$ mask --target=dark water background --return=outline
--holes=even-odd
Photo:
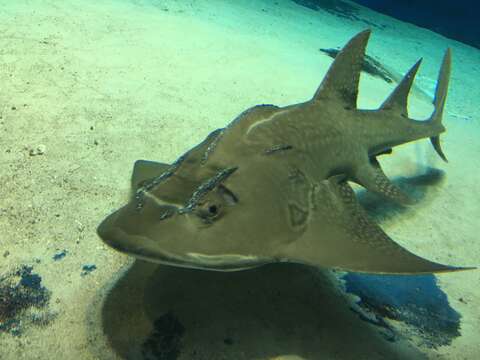
[[[479,20],[480,8],[480,0],[460,0],[452,1],[430,0],[353,0],[354,2],[403,21],[409,22],[436,32],[441,34],[449,38],[457,40],[478,48],[480,48],[480,24]]]

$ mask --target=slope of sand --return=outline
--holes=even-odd
[[[218,127],[223,127],[242,110],[259,103],[285,105],[309,99],[332,61],[317,49],[341,46],[353,35],[369,25],[364,21],[350,21],[322,11],[312,11],[289,1],[105,1],[78,0],[50,1],[17,0],[5,2],[0,9],[0,181],[0,273],[3,285],[23,265],[32,267],[49,301],[17,315],[9,333],[0,330],[0,359],[51,359],[137,358],[136,345],[153,330],[149,319],[174,308],[186,330],[178,359],[264,359],[297,354],[309,359],[386,358],[476,359],[479,352],[480,271],[441,275],[438,282],[453,306],[462,316],[461,335],[449,346],[429,350],[413,339],[387,343],[373,326],[359,320],[328,281],[305,270],[264,269],[257,275],[222,275],[154,267],[138,263],[123,276],[132,260],[102,245],[94,230],[104,216],[122,204],[128,195],[130,171],[134,160],[141,158],[170,162]],[[394,239],[414,252],[436,261],[461,265],[480,265],[478,176],[480,147],[479,99],[480,51],[434,34],[364,10],[360,17],[376,25],[367,51],[401,75],[421,56],[425,57],[411,105],[412,116],[426,117],[432,109],[425,94],[431,95],[444,48],[453,47],[454,67],[445,121],[448,132],[442,139],[450,164],[442,164],[427,141],[400,148],[382,162],[390,176],[411,176],[424,172],[428,166],[445,170],[447,179],[412,210],[381,224]],[[372,109],[384,99],[393,86],[367,75],[362,76],[359,104]]]

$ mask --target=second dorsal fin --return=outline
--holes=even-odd
[[[400,114],[406,117],[408,116],[407,104],[408,102],[408,96],[414,80],[415,76],[422,61],[420,58],[411,69],[407,73],[393,91],[390,95],[384,102],[381,107],[381,109],[386,110],[392,110],[400,112]]]
[[[324,79],[317,90],[312,100],[314,101],[324,99],[332,99],[342,102],[343,106],[352,109],[356,108],[358,92],[358,87],[361,69],[364,59],[365,51],[371,30],[364,30],[351,39],[336,56],[334,61],[330,67]]]

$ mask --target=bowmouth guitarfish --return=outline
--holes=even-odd
[[[354,182],[390,201],[408,205],[412,200],[385,176],[377,157],[391,153],[393,147],[428,137],[441,159],[446,160],[438,136],[445,131],[442,116],[447,94],[451,63],[451,52],[447,49],[441,66],[433,102],[434,110],[429,118],[421,121],[410,118],[407,111],[407,100],[420,60],[409,70],[393,91],[377,110],[364,110],[357,108],[358,84],[370,31],[366,30],[353,37],[339,52],[313,97],[308,101],[283,107],[271,105],[257,105],[245,111],[224,128],[213,131],[199,144],[188,151],[171,164],[140,160],[135,163],[132,178],[132,195],[129,203],[106,218],[98,227],[98,233],[102,240],[115,249],[145,260],[176,266],[222,271],[242,270],[274,262],[292,262],[359,272],[409,274],[444,272],[467,269],[436,263],[415,255],[395,242],[369,217],[359,203],[349,182]]]

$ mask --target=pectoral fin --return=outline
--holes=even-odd
[[[302,238],[287,246],[283,255],[292,261],[296,261],[317,266],[337,268],[342,270],[375,273],[412,274],[443,272],[462,270],[467,269],[448,266],[429,261],[413,254],[393,241],[380,227],[371,220],[356,199],[354,192],[348,183],[332,179],[322,182],[316,194],[316,211],[310,223],[309,228]]]
[[[152,161],[142,160],[137,160],[134,165],[131,181],[131,187],[133,191],[136,191],[145,181],[153,178],[161,174],[169,169],[170,165],[162,163]]]

